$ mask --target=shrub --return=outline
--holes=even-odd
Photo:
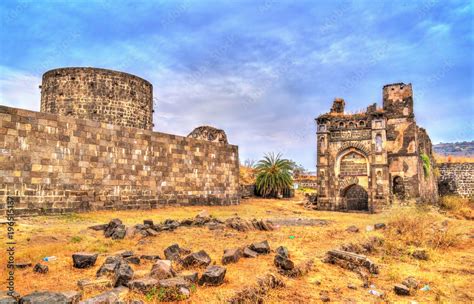
[[[454,195],[442,196],[440,200],[440,208],[449,212],[455,216],[467,219],[474,219],[474,202],[470,199]]]
[[[423,165],[424,174],[425,178],[429,176],[430,175],[431,167],[431,161],[428,155],[427,155],[423,153],[423,154],[420,155]]]

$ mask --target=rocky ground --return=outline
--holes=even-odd
[[[261,301],[268,303],[314,303],[329,302],[342,303],[381,302],[474,302],[472,283],[474,276],[474,221],[455,218],[431,208],[406,207],[377,214],[356,214],[306,210],[302,202],[297,198],[292,200],[274,200],[252,199],[244,200],[239,206],[217,207],[170,207],[148,211],[104,211],[79,214],[18,219],[15,236],[16,252],[15,288],[25,303],[100,303],[118,301],[125,303],[154,303],[173,300],[192,303],[254,303]],[[1,289],[6,290],[6,259],[3,254],[0,263]],[[1,244],[6,244],[6,234],[1,234]],[[56,257],[51,261],[44,261],[43,257]],[[33,293],[46,290],[51,293]]]

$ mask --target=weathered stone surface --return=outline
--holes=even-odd
[[[82,279],[77,281],[77,283],[78,287],[82,290],[92,290],[100,288],[113,287],[113,283],[112,279],[103,277],[105,278],[99,278],[94,280],[88,279]]]
[[[14,296],[9,295],[7,291],[0,291],[0,304],[16,304],[18,303],[17,298],[13,297]]]
[[[27,268],[32,266],[32,263],[30,262],[15,262],[14,265],[14,267],[18,269],[22,269]]]
[[[161,259],[162,258],[158,255],[152,254],[144,254],[140,256],[140,259],[142,259],[150,261],[156,261]]]
[[[184,271],[180,273],[179,276],[192,283],[196,283],[198,280],[198,273],[193,271]]]
[[[410,294],[410,289],[406,286],[402,284],[398,284],[394,285],[394,290],[397,295],[401,295],[406,296]]]
[[[144,220],[144,225],[150,227],[151,229],[154,225],[153,220],[149,219],[148,220]]]
[[[383,229],[387,226],[386,225],[385,223],[376,223],[374,226],[375,231],[376,230]]]
[[[122,250],[118,251],[114,253],[113,254],[113,255],[123,257],[121,258],[125,258],[130,257],[134,255],[133,251],[127,250]]]
[[[258,253],[254,251],[247,247],[246,246],[243,250],[243,256],[246,258],[256,258],[258,255]]]
[[[139,257],[137,256],[128,256],[130,257],[126,257],[125,259],[128,263],[136,265],[139,265],[140,263],[141,262]]]
[[[166,288],[177,287],[182,287],[189,288],[191,285],[191,283],[183,278],[179,277],[174,277],[172,278],[171,278],[159,280],[159,286],[162,287]]]
[[[289,271],[294,269],[295,267],[295,263],[288,258],[283,255],[277,254],[274,259],[274,262],[275,266],[285,271]]]
[[[166,259],[171,260],[180,260],[181,256],[181,255],[188,254],[191,252],[187,249],[182,248],[177,244],[173,244],[165,249],[164,252]]]
[[[258,242],[254,243],[249,246],[250,249],[258,253],[259,254],[266,254],[270,253],[270,247],[268,243],[268,241],[264,240],[266,241]]]
[[[190,295],[190,291],[189,289],[191,285],[189,282],[179,277],[174,278],[165,279],[159,281],[160,291],[164,292],[163,293],[162,298],[163,301],[174,301],[187,299]]]
[[[402,284],[406,286],[412,290],[416,290],[420,285],[420,283],[414,277],[410,276],[411,277],[408,277],[404,280],[403,280]]]
[[[359,228],[357,226],[353,225],[350,226],[345,230],[349,232],[355,233],[359,232]]]
[[[49,271],[49,267],[48,266],[43,264],[38,263],[34,266],[33,271],[35,272],[45,274]]]
[[[182,263],[184,267],[197,266],[207,266],[211,263],[211,259],[207,253],[203,250],[198,251],[200,252],[196,252],[191,254],[187,256],[183,259]]]
[[[108,226],[108,224],[100,224],[96,225],[90,226],[87,228],[95,231],[104,231]]]
[[[233,263],[237,263],[238,261],[242,255],[242,250],[239,248],[235,248],[231,249],[226,249],[222,258],[222,264],[227,265],[225,264]]]
[[[111,236],[111,238],[115,240],[120,239],[124,239],[126,234],[126,228],[124,224],[117,226],[114,230]]]
[[[128,283],[128,287],[132,290],[136,290],[140,292],[145,294],[155,287],[159,287],[159,282],[157,279],[151,278],[140,278],[142,279],[137,279],[133,280]]]
[[[280,255],[285,258],[289,258],[289,252],[287,248],[283,246],[279,246],[276,250],[276,254],[279,255]]]
[[[104,236],[107,237],[107,238],[112,236],[115,230],[118,226],[122,225],[122,221],[120,219],[116,218],[117,219],[112,219],[108,224],[105,230],[104,231]]]
[[[67,304],[78,304],[82,297],[82,293],[78,291],[65,291],[60,293],[65,296],[67,300]]]
[[[44,303],[53,304],[64,304],[68,303],[66,296],[60,293],[54,292],[48,292],[44,291],[46,292],[34,292],[28,295],[24,296],[20,299],[20,303],[23,304],[46,304]]]
[[[280,277],[272,273],[268,273],[263,276],[257,279],[257,283],[243,288],[237,292],[228,301],[229,304],[256,303],[265,303],[265,297],[270,290],[285,287],[285,283]]]
[[[114,286],[116,287],[123,286],[127,286],[128,282],[133,279],[133,275],[134,273],[132,268],[125,261],[121,263],[120,263],[119,267],[115,270],[115,282]]]
[[[370,273],[374,274],[378,274],[378,266],[365,256],[341,250],[331,250],[328,251],[324,260],[323,261],[327,263],[336,264],[344,268],[355,271],[359,270],[359,268],[363,268],[367,269]]]
[[[73,261],[73,266],[76,268],[88,268],[94,266],[98,256],[98,254],[93,253],[81,252],[77,252],[79,253],[75,253],[72,255]]]
[[[210,126],[201,126],[196,128],[186,137],[190,137],[195,139],[208,141],[212,142],[216,142],[223,143],[227,144],[227,137],[224,131]]]
[[[120,303],[120,301],[124,299],[129,292],[129,288],[122,286],[113,289],[109,291],[106,291],[94,297],[81,302],[79,303],[82,304],[99,304]]]
[[[226,272],[226,268],[221,266],[215,265],[211,266],[208,266],[203,274],[199,280],[199,285],[204,285],[217,286],[222,284],[224,280]]]
[[[158,280],[170,278],[175,276],[175,273],[172,267],[171,261],[169,260],[159,260],[157,261],[156,261],[151,270],[150,276]]]

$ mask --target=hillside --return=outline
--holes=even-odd
[[[463,141],[465,142],[447,143],[441,143],[433,145],[434,152],[439,155],[444,156],[449,156],[447,155],[456,156],[474,156],[474,141]]]

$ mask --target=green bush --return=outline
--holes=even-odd
[[[255,167],[256,173],[256,186],[257,190],[262,197],[274,196],[278,196],[282,191],[291,187],[293,183],[292,176],[293,164],[290,160],[281,158],[281,154],[276,154],[270,153],[265,155],[263,159],[259,161]]]

